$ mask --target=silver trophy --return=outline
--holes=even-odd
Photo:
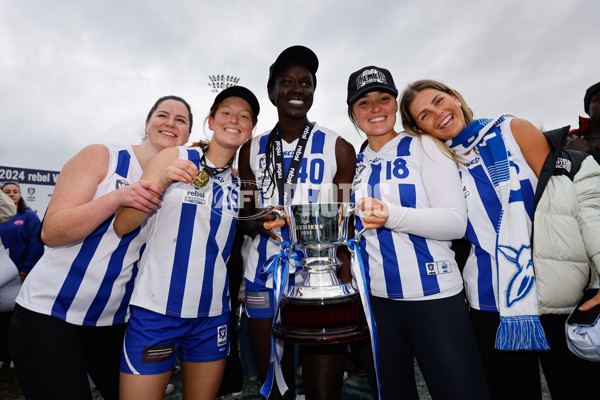
[[[280,321],[273,329],[274,336],[288,342],[308,344],[319,344],[347,342],[367,337],[369,333],[359,294],[351,283],[341,283],[336,274],[337,268],[342,264],[336,255],[337,248],[346,244],[350,219],[354,215],[355,205],[351,203],[325,203],[323,204],[304,204],[288,206],[274,210],[282,220],[278,225],[283,225],[283,221],[287,224],[291,243],[294,249],[300,251],[303,255],[300,265],[304,270],[304,278],[301,283],[290,285],[280,301]]]

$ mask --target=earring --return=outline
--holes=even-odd
[[[459,107],[462,107],[462,104],[460,100],[458,103],[457,103]]]

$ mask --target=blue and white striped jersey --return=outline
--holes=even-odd
[[[410,215],[398,228],[390,229],[384,226],[377,229],[366,230],[360,242],[363,263],[369,292],[374,296],[393,299],[415,299],[447,297],[459,293],[462,288],[462,280],[448,240],[437,240],[426,238],[439,236],[439,231],[448,231],[442,224],[451,224],[460,219],[461,213],[455,210],[465,210],[457,168],[451,160],[444,155],[431,139],[425,136],[419,139],[403,132],[387,143],[377,153],[368,146],[357,158],[357,167],[353,188],[353,201],[366,197],[372,197],[383,201],[391,207],[403,206],[405,213],[417,215],[416,222],[409,223]],[[424,183],[423,162],[427,162],[435,168],[428,181]],[[355,227],[357,231],[362,229],[361,212],[355,218]],[[465,231],[455,228],[454,237],[460,237]],[[414,234],[412,230],[420,232],[421,236]]]
[[[120,238],[114,231],[113,226],[114,214],[104,222],[82,241],[71,245],[52,248],[48,248],[25,281],[16,301],[23,307],[36,312],[57,317],[71,324],[87,326],[108,326],[126,322],[128,315],[128,305],[137,272],[137,265],[146,235],[139,235],[139,228]],[[130,145],[107,144],[110,156],[107,176],[98,186],[94,199],[128,184],[138,181],[143,173]]]
[[[148,235],[146,249],[141,259],[140,268],[131,304],[162,314],[184,318],[209,317],[220,315],[230,310],[230,302],[226,264],[231,252],[238,214],[239,181],[229,170],[211,177],[207,185],[202,187],[176,182],[165,191],[162,202],[157,212],[150,215],[147,220]],[[190,160],[198,166],[203,150],[198,147],[188,148],[180,146],[178,158]]]
[[[297,176],[297,185],[293,193],[292,204],[321,203],[333,202],[334,189],[332,183],[337,170],[337,163],[335,155],[335,147],[338,135],[331,130],[315,124],[309,138]],[[263,181],[264,172],[266,167],[265,154],[270,130],[252,139],[250,154],[250,166],[255,176],[257,188],[263,193],[258,208],[279,205],[279,195],[276,185],[273,185],[268,177]],[[268,288],[272,288],[272,274],[261,274],[260,271],[267,259],[281,250],[280,243],[265,235],[260,234],[255,237],[245,266],[245,278],[257,284],[263,285]],[[291,162],[298,140],[291,143],[282,140],[284,160],[286,172]],[[277,230],[284,238],[288,238],[287,226]],[[271,183],[273,187],[267,189]]]

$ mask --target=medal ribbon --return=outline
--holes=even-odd
[[[206,156],[209,146],[210,145],[206,145],[203,149],[203,153],[200,159],[199,163],[202,168],[197,174],[197,179],[201,177],[202,171],[204,171],[211,177],[221,173],[227,170],[232,165],[233,161],[233,156],[229,161],[227,165],[223,167],[209,167],[206,162]]]
[[[299,139],[294,151],[294,155],[288,170],[286,177],[284,181],[284,166],[283,147],[281,137],[279,133],[278,124],[270,133],[270,138],[274,143],[274,162],[276,182],[279,195],[279,204],[286,205],[289,199],[291,203],[291,192],[296,183],[299,167],[306,149],[306,145],[314,125],[313,123],[308,123],[305,127]]]
[[[292,190],[296,183],[299,168],[314,124],[308,123],[305,127],[298,141],[286,176],[284,181],[284,172],[285,168],[281,136],[277,124],[269,135],[274,144],[273,151],[273,158],[275,173],[275,178],[279,195],[279,203],[284,206],[289,200],[291,203]],[[273,327],[280,321],[279,304],[280,300],[288,285],[288,277],[290,273],[295,273],[295,265],[290,272],[289,258],[295,258],[297,265],[299,256],[293,249],[290,240],[284,240],[281,244],[281,252],[272,256],[265,262],[261,272],[273,274],[273,289],[275,305],[275,314],[273,320]],[[265,398],[269,397],[275,380],[282,396],[288,389],[282,374],[280,362],[283,352],[283,344],[272,337],[270,362],[268,374],[260,392]]]

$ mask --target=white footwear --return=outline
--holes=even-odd
[[[169,383],[168,384],[165,391],[165,395],[172,393],[175,389],[173,384]]]

